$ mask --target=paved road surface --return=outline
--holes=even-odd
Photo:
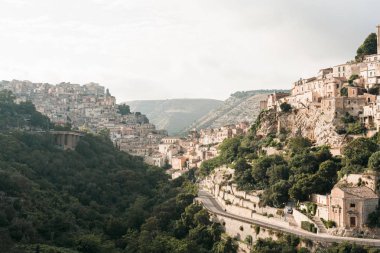
[[[235,214],[225,212],[212,195],[206,191],[200,190],[198,194],[198,200],[200,200],[205,208],[212,213],[229,218],[240,221],[261,226],[261,227],[273,229],[287,233],[292,234],[315,241],[331,243],[337,243],[346,242],[355,243],[361,245],[371,246],[376,247],[380,247],[380,239],[368,239],[348,237],[343,237],[335,236],[327,234],[316,234],[299,229],[288,226],[283,226],[278,222],[274,219],[268,219],[267,221],[262,219],[255,219],[243,217]]]

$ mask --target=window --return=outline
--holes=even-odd
[[[350,206],[350,208],[355,208],[356,204],[355,206],[355,203],[351,203]]]

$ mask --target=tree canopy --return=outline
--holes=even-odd
[[[108,253],[137,252],[135,253],[166,252],[186,253],[191,252],[213,252],[213,249],[222,248],[230,249],[231,245],[222,242],[220,225],[210,221],[209,215],[201,206],[192,204],[198,188],[194,184],[193,172],[171,181],[162,169],[145,164],[142,158],[132,156],[116,149],[107,134],[92,135],[88,134],[82,137],[74,151],[70,150],[64,151],[54,145],[54,137],[47,132],[24,131],[11,128],[18,116],[42,117],[41,122],[37,120],[35,125],[44,124],[45,117],[35,111],[34,106],[30,103],[15,104],[12,94],[3,91],[0,95],[0,116],[6,116],[7,122],[0,121],[3,130],[0,134],[0,146],[5,147],[0,151],[0,252],[19,253],[27,252]]]
[[[126,115],[131,114],[130,107],[130,106],[125,104],[121,104],[119,105],[118,106],[118,112],[122,115]]]
[[[15,102],[15,97],[11,91],[6,90],[2,90],[0,93],[0,130],[2,131],[12,129],[24,129],[28,128],[33,129],[46,129],[50,128],[50,121],[48,117],[36,111],[34,105],[30,101],[24,102],[17,104]]]
[[[371,33],[365,40],[361,46],[357,49],[357,54],[355,58],[358,61],[362,61],[364,57],[364,56],[378,53],[377,50],[377,37],[376,33]]]
[[[368,163],[368,160],[372,154],[378,150],[378,145],[370,139],[364,138],[358,138],[348,143],[344,149],[343,153],[345,157],[346,163],[346,165],[353,166],[355,166],[366,167]]]
[[[370,156],[368,163],[368,167],[374,171],[379,172],[380,172],[380,151],[378,151],[374,153]]]

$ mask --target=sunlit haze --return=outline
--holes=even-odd
[[[5,80],[15,79],[54,83],[64,82],[81,83],[96,82],[106,86],[117,98],[118,102],[141,99],[192,98],[198,97],[226,99],[233,91],[275,88],[289,89],[293,81],[316,74],[319,68],[339,64],[353,58],[357,48],[368,34],[375,31],[375,26],[380,23],[380,0],[337,0],[333,1],[321,0],[316,1],[294,0],[289,1],[219,0],[102,0],[61,1],[41,0],[0,0],[0,79]]]

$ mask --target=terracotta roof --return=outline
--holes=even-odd
[[[376,193],[369,188],[365,186],[355,187],[340,186],[339,188],[346,193],[353,195],[360,198],[368,199],[372,199],[379,198]]]

